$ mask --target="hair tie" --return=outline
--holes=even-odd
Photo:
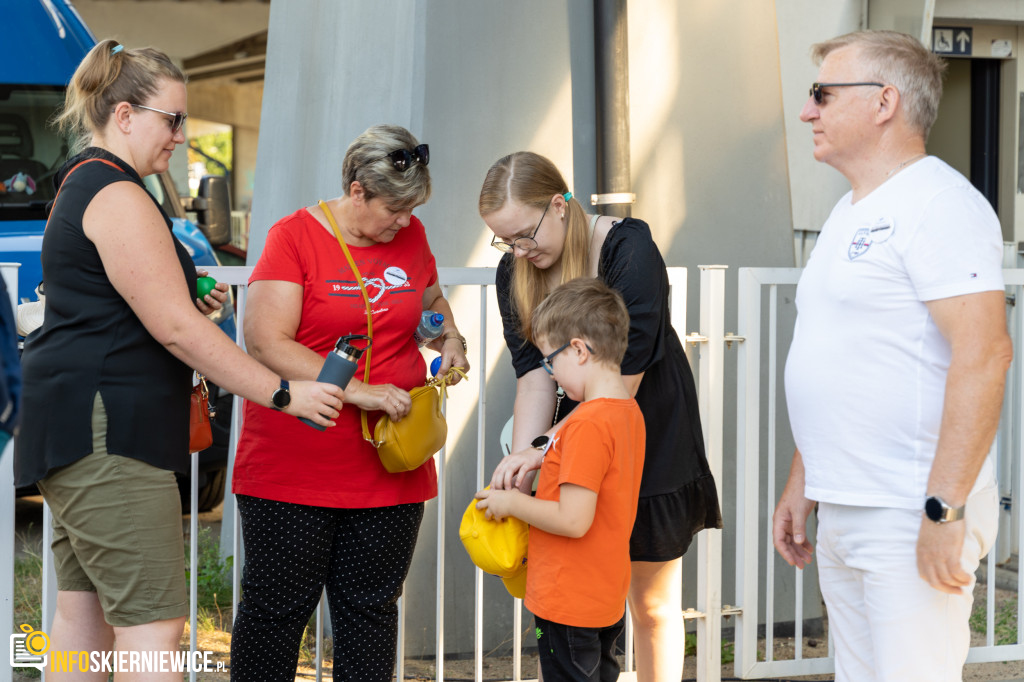
[[[111,49],[111,56],[115,55],[122,51],[125,47],[121,44],[117,45]]]
[[[562,195],[565,200],[568,201],[573,197],[573,195],[571,191],[567,191]]]

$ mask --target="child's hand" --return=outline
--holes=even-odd
[[[511,496],[522,494],[515,490],[496,490],[490,488],[478,491],[474,497],[480,501],[476,504],[477,509],[485,511],[485,519],[500,521],[511,515],[511,509],[513,501]]]
[[[539,469],[544,457],[544,453],[534,448],[529,448],[509,455],[503,458],[494,471],[490,484],[491,488],[497,490],[507,490],[518,488],[527,482],[532,482],[532,477],[526,476],[529,472]]]

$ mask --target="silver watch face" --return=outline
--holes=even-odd
[[[945,523],[962,519],[964,510],[963,507],[955,508],[949,506],[942,500],[934,495],[926,499],[924,511],[927,518],[936,523]]]
[[[272,395],[272,403],[275,408],[279,410],[282,410],[290,405],[290,393],[288,388],[278,388]]]

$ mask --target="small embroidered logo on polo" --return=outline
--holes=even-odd
[[[882,244],[889,240],[894,233],[894,220],[889,217],[881,217],[858,229],[848,249],[848,257],[851,261],[865,254],[873,245]]]
[[[539,641],[541,639],[543,634],[541,628],[536,626],[535,630],[536,636]]]
[[[856,232],[848,250],[848,259],[852,261],[866,253],[870,248],[873,242],[869,228],[861,228]]]

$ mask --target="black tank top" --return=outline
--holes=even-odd
[[[106,442],[107,452],[144,461],[160,468],[184,472],[188,464],[188,423],[191,371],[151,336],[108,278],[95,245],[84,233],[82,217],[93,197],[108,184],[128,181],[146,188],[138,174],[124,161],[104,150],[91,147],[65,164],[54,180],[61,191],[49,216],[42,244],[42,264],[46,296],[44,325],[27,337],[22,359],[24,382],[22,423],[15,449],[15,484],[22,487],[44,478],[51,469],[72,463],[92,452],[91,414],[96,393],[101,396],[108,418]],[[172,234],[174,246],[190,290],[195,290],[196,272],[188,252]],[[79,166],[61,187],[61,183],[70,170],[85,159],[103,159],[111,163],[92,161]],[[170,231],[172,222],[154,200]]]

